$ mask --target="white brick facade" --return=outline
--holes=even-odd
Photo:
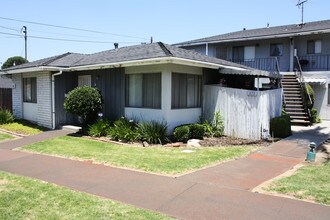
[[[37,114],[36,120],[37,124],[48,128],[52,128],[52,107],[51,74],[48,72],[42,72],[38,73],[16,74],[12,74],[12,79],[14,84],[13,93],[13,113],[16,118],[24,118],[23,97],[23,88],[22,79],[29,77],[37,77],[37,111],[34,113]],[[26,112],[29,109],[25,109]]]
[[[38,108],[37,106],[38,112],[37,110],[38,118],[37,123],[42,126],[49,128],[52,128],[52,104],[51,77],[50,73],[39,73],[37,76],[37,102]]]
[[[23,118],[23,101],[22,86],[23,88],[22,81],[22,74],[14,74],[13,76],[12,74],[12,79],[14,87],[12,90],[12,94],[13,110],[13,115],[17,118]]]

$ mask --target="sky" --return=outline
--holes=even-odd
[[[159,41],[170,44],[241,30],[245,28],[249,29],[266,27],[268,22],[271,26],[291,24],[297,24],[301,22],[301,10],[296,5],[299,0],[182,0],[84,0],[58,0],[54,1],[36,0],[2,0],[0,18],[0,64],[6,61],[10,56],[24,56],[24,39],[22,31],[23,26],[27,26],[27,48],[28,60],[32,61],[69,52],[89,54],[114,48],[113,43],[118,42],[120,47],[150,42],[151,36],[155,43]],[[304,7],[304,21],[306,22],[330,19],[330,0],[308,0]],[[64,28],[52,27],[59,26],[88,30],[89,31],[81,31]],[[39,38],[65,39],[74,41],[52,40]],[[53,26],[37,25],[36,22]],[[98,41],[94,42],[76,42],[79,41]]]

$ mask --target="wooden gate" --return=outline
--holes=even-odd
[[[10,88],[0,88],[0,109],[7,109],[11,111],[12,113],[12,89]]]

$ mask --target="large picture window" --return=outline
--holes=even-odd
[[[202,83],[201,76],[199,75],[186,74],[178,73],[172,73],[172,109],[188,108],[192,108],[201,107],[201,89]]]
[[[23,100],[24,102],[37,103],[37,81],[36,77],[31,77],[33,78],[23,78]]]
[[[126,75],[126,107],[146,108],[159,109],[161,108],[161,73],[153,73],[149,74],[130,74]]]

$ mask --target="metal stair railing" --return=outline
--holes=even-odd
[[[302,73],[303,73],[302,70],[300,62],[298,56],[295,56],[298,68],[299,76],[297,76],[297,72],[295,72],[296,76],[299,78],[299,82],[301,93],[302,98],[304,106],[305,109],[308,115],[309,120],[311,123],[311,113],[308,107],[307,108],[307,103],[305,99],[305,90],[307,91],[307,87],[306,84],[307,84],[303,78]],[[312,103],[312,100],[309,94],[306,92],[308,98],[310,103]]]
[[[277,73],[280,84],[280,87],[283,88],[283,86],[282,79],[278,76],[280,76],[280,67],[278,57],[275,57],[275,61],[276,73]],[[283,100],[283,108],[287,107],[286,106],[286,101],[284,91],[282,96]]]

